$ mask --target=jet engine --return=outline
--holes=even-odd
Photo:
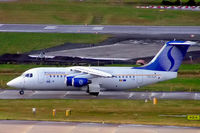
[[[89,80],[86,78],[77,78],[73,76],[70,76],[66,77],[66,84],[67,86],[82,87],[87,85],[91,83],[91,80]]]
[[[68,86],[72,86],[72,79],[75,77],[73,76],[70,76],[66,77],[66,85]]]
[[[91,83],[91,81],[86,78],[73,78],[72,81],[72,86],[77,87],[82,87],[87,85]]]

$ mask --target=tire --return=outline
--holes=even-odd
[[[20,90],[19,93],[20,95],[24,95],[24,91],[22,90]]]

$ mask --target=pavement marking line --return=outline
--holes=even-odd
[[[134,94],[132,93],[130,93],[128,97],[129,100]]]
[[[162,97],[165,97],[166,94],[164,93],[162,93]]]
[[[68,95],[69,94],[71,93],[69,91],[65,93],[64,97]]]
[[[195,93],[194,98],[196,100],[198,96],[197,93]]]
[[[68,90],[65,94],[60,97],[61,99],[65,97],[69,94],[71,93],[69,92]]]
[[[23,125],[15,123],[15,124],[10,123],[12,124],[6,123],[8,124],[1,124],[0,122],[0,133],[20,133],[18,132],[23,133],[27,133],[31,130],[34,125],[25,124]]]
[[[66,133],[71,133],[72,131],[75,127],[75,126],[66,125],[62,125],[61,123],[61,125],[57,124],[46,124],[45,122],[43,126],[43,123],[40,125],[33,126],[35,127],[29,132],[26,133],[38,133],[42,132],[47,133],[47,132],[49,133],[53,133],[57,132],[60,133],[64,133],[68,132]]]
[[[27,97],[33,97],[31,96],[35,95],[36,92],[35,91],[31,91],[33,92],[29,95]],[[26,98],[26,97],[25,97],[25,98]]]
[[[92,30],[103,30],[105,28],[103,27],[93,27]]]
[[[114,127],[110,133],[116,133],[117,129],[117,127]]]
[[[98,133],[98,129],[99,131],[98,127],[88,126],[84,126],[80,125],[82,126],[77,125],[75,129],[74,128],[73,133],[79,133],[77,132],[84,133]]]
[[[195,93],[194,98],[194,100],[200,100],[200,96],[199,93]]]
[[[73,133],[73,130],[77,127],[75,126],[71,126],[70,131],[69,128],[67,130],[69,131],[66,133]]]
[[[48,30],[52,30],[57,28],[57,26],[47,26],[43,29]]]
[[[0,95],[6,93],[6,90],[2,91],[0,91]]]
[[[29,125],[31,126],[27,127],[27,129],[26,129],[21,133],[29,133],[32,129],[34,126],[35,125]]]
[[[0,32],[41,32],[41,33],[46,31],[42,30],[0,30]]]
[[[38,94],[39,92],[38,91],[34,91],[32,95]]]

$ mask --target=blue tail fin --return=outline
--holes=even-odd
[[[144,69],[149,70],[162,71],[166,71],[177,72],[181,64],[184,57],[185,56],[190,45],[194,45],[195,43],[196,42],[184,41],[169,41],[164,45],[158,53],[152,60],[152,61],[147,64],[147,65],[140,67],[134,67],[134,69]]]

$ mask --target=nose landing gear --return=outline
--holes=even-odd
[[[20,95],[23,95],[24,93],[23,89],[22,91],[21,89],[19,92]]]

